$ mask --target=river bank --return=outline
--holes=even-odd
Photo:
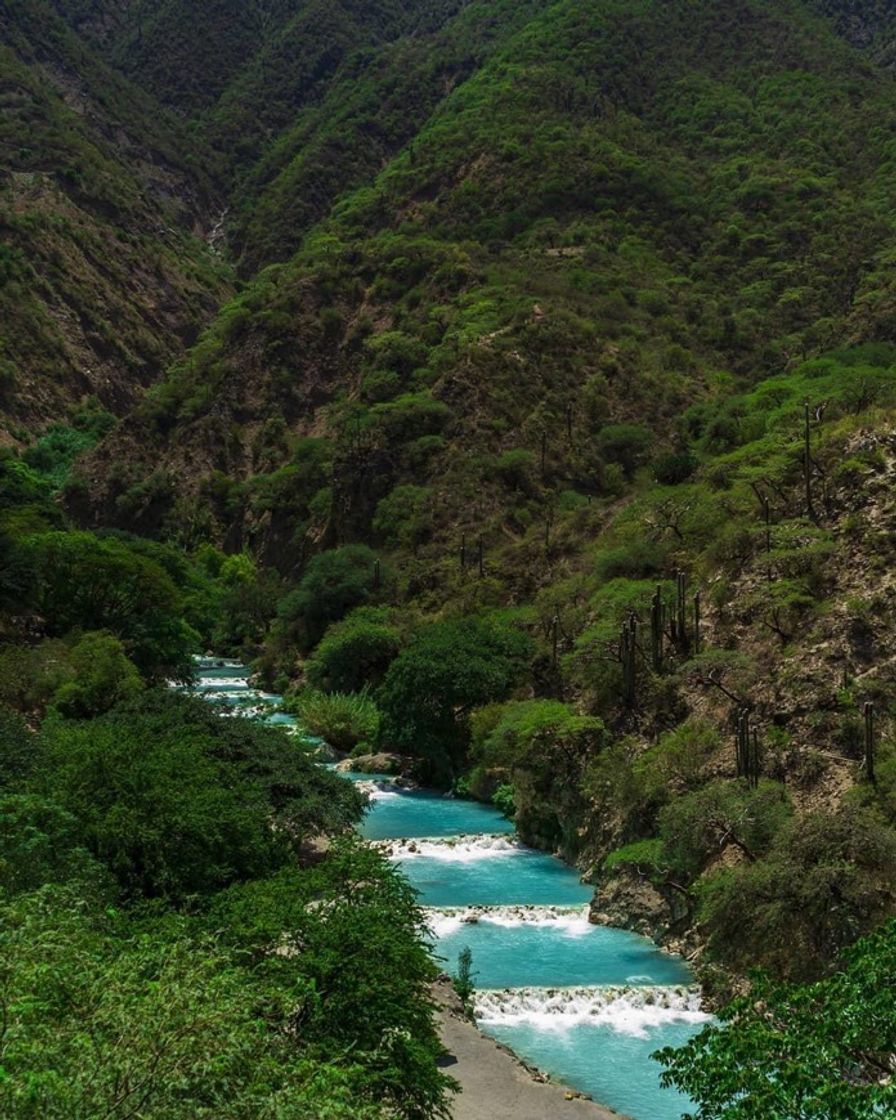
[[[452,1120],[569,1120],[627,1120],[623,1116],[549,1080],[524,1062],[509,1048],[482,1033],[465,1012],[449,980],[441,980],[433,989],[438,1008],[439,1031],[446,1051],[442,1069],[460,1083],[461,1090],[451,1101]]]
[[[566,862],[519,842],[512,823],[492,806],[409,786],[400,776],[345,771],[343,762],[338,768],[345,780],[359,783],[372,800],[360,833],[387,854],[417,892],[429,924],[434,955],[444,970],[453,971],[461,951],[472,952],[475,1022],[442,1005],[440,1017],[447,1072],[457,1077],[464,1090],[454,1101],[453,1120],[554,1120],[609,1120],[623,1115],[642,1120],[676,1120],[690,1104],[685,1097],[660,1085],[660,1068],[649,1056],[660,1047],[682,1045],[707,1018],[685,961],[660,951],[648,938],[588,921],[593,891]],[[294,718],[278,710],[280,697],[253,689],[245,669],[233,662],[203,663],[197,687],[208,700],[222,702],[239,711],[295,728]]]

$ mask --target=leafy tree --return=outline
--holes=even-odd
[[[153,678],[188,677],[192,673],[190,654],[199,640],[181,618],[181,598],[169,574],[155,561],[140,554],[123,540],[101,538],[91,533],[61,531],[36,535],[26,542],[36,578],[35,607],[46,620],[50,634],[62,637],[75,630],[107,630],[123,642],[128,655],[145,675]]]
[[[443,1093],[452,1084],[435,1065],[441,1049],[434,1023],[429,986],[437,971],[426,947],[426,924],[411,887],[395,867],[354,836],[338,842],[326,862],[301,877],[289,869],[265,881],[234,888],[216,901],[209,918],[213,929],[224,926],[236,947],[279,984],[297,969],[301,978],[300,1003],[293,1016],[310,1055],[339,1053],[351,1056],[365,1071],[358,1083],[359,1099],[379,1098],[387,1100],[399,1116],[412,1120],[447,1117]],[[287,950],[277,956],[270,953],[271,944],[279,944]]]
[[[0,891],[9,895],[36,889],[46,884],[77,880],[83,884],[92,881],[98,885],[103,881],[103,870],[83,846],[79,821],[52,802],[33,795],[11,794],[0,798]]]
[[[468,1013],[472,1013],[473,999],[475,988],[472,950],[466,945],[458,955],[457,972],[453,978],[453,984],[456,992],[464,1008]]]
[[[302,623],[306,637],[306,647],[313,647],[320,639],[328,625],[341,619],[352,609],[370,602],[378,595],[384,578],[382,566],[378,570],[376,553],[364,545],[350,545],[317,555],[310,562],[296,590],[287,595],[278,606],[278,615],[285,623]]]
[[[892,922],[846,951],[842,968],[831,977],[806,986],[783,984],[757,976],[748,995],[734,1001],[720,1013],[721,1024],[708,1026],[679,1050],[668,1048],[655,1055],[667,1066],[662,1080],[688,1094],[698,1107],[687,1115],[695,1120],[768,1120],[772,1117],[805,1120],[875,1120],[892,1114],[896,1104],[896,1089],[892,1077],[892,1059],[896,1049],[896,1003],[891,996],[896,982],[896,922]]]
[[[85,718],[103,713],[120,702],[133,698],[143,690],[144,684],[136,667],[126,656],[122,643],[110,634],[96,632],[85,634],[71,649],[68,660],[75,677],[63,683],[53,696],[53,705],[65,715],[77,718]]]
[[[153,695],[88,722],[48,721],[40,738],[40,755],[31,785],[78,820],[85,845],[114,874],[127,896],[164,897],[176,902],[279,867],[292,848],[323,823],[343,826],[359,815],[362,799],[334,776],[318,770],[284,733],[240,719],[225,720],[208,708],[200,714],[201,700]]]
[[[0,706],[0,790],[7,790],[19,787],[31,770],[35,759],[35,736],[18,714],[14,713],[4,706]]]
[[[314,687],[327,691],[358,692],[366,685],[375,686],[380,683],[390,664],[399,653],[401,642],[399,630],[389,622],[388,613],[380,608],[361,607],[353,611],[343,620],[330,626],[325,635],[305,664],[306,677]]]
[[[0,647],[0,700],[10,708],[25,714],[43,714],[54,696],[75,675],[70,660],[70,649],[66,643],[57,639],[49,639],[33,645],[10,644]]]
[[[421,628],[389,669],[377,697],[382,714],[380,742],[422,759],[424,769],[431,777],[445,780],[462,762],[469,739],[469,714],[475,706],[503,698],[524,679],[531,647],[528,638],[518,630],[479,619],[433,623]]]

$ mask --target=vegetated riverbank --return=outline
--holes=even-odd
[[[693,925],[684,929],[670,920],[669,903],[646,876],[633,869],[627,868],[601,883],[599,876],[599,860],[590,852],[584,852],[575,857],[567,850],[546,844],[543,836],[536,833],[522,838],[527,846],[557,857],[581,873],[584,881],[595,888],[589,907],[589,920],[596,925],[629,931],[649,938],[660,948],[685,958],[696,971],[699,979],[705,946],[699,926]],[[413,788],[414,759],[385,752],[342,759],[337,765],[336,770],[394,775],[405,788]],[[488,798],[475,796],[467,783],[461,782],[462,795],[446,790],[444,794],[486,805],[493,804]],[[713,988],[706,997],[712,998],[714,1011],[722,1001],[712,993],[720,986],[718,972],[713,970]],[[736,986],[739,979],[731,973],[725,977],[724,989]]]
[[[454,1039],[459,1024],[442,1019],[450,1050],[461,1049],[464,1065],[462,1072],[468,1095],[454,1115],[486,1118],[498,1114],[543,1116],[547,1098],[536,1090],[553,1080],[556,1101],[586,1103],[582,1091],[620,1111],[648,1120],[671,1120],[687,1102],[659,1085],[659,1068],[649,1058],[658,1045],[679,1045],[706,1019],[685,965],[625,931],[603,929],[587,921],[590,891],[567,862],[517,841],[512,822],[492,805],[419,787],[404,776],[406,757],[356,754],[329,765],[372,798],[371,808],[361,827],[361,834],[400,868],[424,907],[436,957],[450,965],[469,949],[473,956],[476,989],[471,1008],[476,1022],[462,1021],[462,1038]],[[566,1112],[570,1116],[612,1116],[597,1104],[590,1112]],[[244,707],[254,708],[258,698],[236,690]],[[478,1102],[478,1085],[490,1086],[484,1103]],[[222,694],[234,694],[225,681]],[[399,771],[385,776],[381,768]]]

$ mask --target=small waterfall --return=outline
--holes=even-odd
[[[373,846],[391,859],[404,860],[422,857],[448,862],[468,862],[518,854],[524,850],[518,842],[504,834],[489,834],[469,836],[462,835],[440,838],[394,839],[373,841]]]
[[[701,1010],[700,989],[688,987],[648,986],[637,987],[516,988],[499,990],[480,990],[475,995],[475,1015],[481,1024],[494,1026],[528,1024],[543,1030],[562,1030],[581,1025],[606,1026],[619,1033],[646,1038],[647,1030],[676,1022],[699,1024],[709,1021],[711,1016]]]
[[[373,801],[398,798],[402,795],[397,791],[394,783],[381,780],[361,780],[354,783],[355,787],[360,791],[366,794]]]
[[[427,922],[435,937],[446,937],[456,932],[465,925],[484,924],[512,928],[523,926],[548,927],[569,936],[583,936],[594,928],[589,921],[589,905],[580,906],[521,905],[427,908]]]

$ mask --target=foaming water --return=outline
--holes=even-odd
[[[378,781],[367,778],[354,782],[358,789],[367,794],[372,802],[393,799],[397,799],[401,796],[392,783],[383,780]]]
[[[577,873],[553,857],[520,846],[478,854],[472,858],[451,860],[430,854],[418,854],[397,860],[410,883],[420,892],[421,905],[429,907],[542,905],[563,906],[583,905],[591,899],[592,889],[582,883]]]
[[[427,922],[435,937],[447,937],[464,930],[469,933],[474,925],[494,926],[511,929],[526,925],[556,929],[572,936],[583,936],[591,927],[588,920],[589,906],[546,906],[518,905],[514,906],[477,906],[432,908],[427,911]]]
[[[487,1026],[535,1025],[544,1030],[566,1030],[580,1025],[606,1026],[616,1032],[647,1038],[649,1030],[673,1023],[703,1024],[711,1018],[700,1008],[700,991],[694,988],[662,986],[638,987],[601,987],[529,987],[498,990],[481,989],[475,994],[474,1007],[477,1020]]]
[[[379,803],[372,806],[361,827],[362,834],[369,839],[405,838],[504,833],[513,833],[513,824],[495,809],[473,802],[444,796],[430,791],[396,789],[398,797],[385,804]]]
[[[449,862],[471,862],[482,859],[489,860],[502,857],[518,855],[522,849],[518,842],[503,835],[491,835],[398,839],[372,841],[373,845],[390,858],[405,861],[420,858]]]

